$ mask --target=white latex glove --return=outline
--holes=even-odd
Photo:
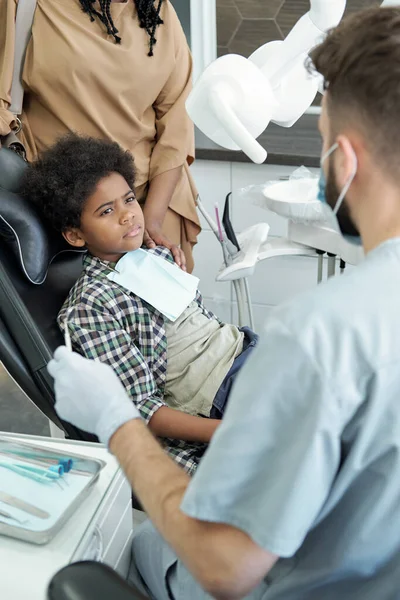
[[[48,371],[55,381],[55,387],[56,401],[55,408],[61,419],[71,423],[81,429],[95,434],[101,442],[108,446],[110,438],[123,424],[132,419],[140,418],[139,412],[127,395],[125,390],[118,377],[110,366],[101,362],[87,359],[73,352],[62,346],[55,351],[53,360],[48,363]]]

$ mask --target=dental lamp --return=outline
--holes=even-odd
[[[321,78],[308,72],[305,63],[309,51],[322,40],[327,30],[338,25],[342,18],[346,7],[346,0],[310,0],[310,11],[301,18],[283,41],[272,41],[262,46],[247,59],[239,55],[231,54],[221,57],[209,65],[201,75],[186,103],[187,112],[197,127],[208,137],[220,146],[234,150],[241,149],[254,162],[258,164],[263,163],[267,156],[266,150],[255,140],[267,127],[271,121],[283,127],[291,127],[305,112],[311,105],[320,88]]]
[[[261,164],[267,159],[267,152],[256,140],[271,122],[286,128],[293,126],[312,104],[318,92],[322,90],[322,78],[317,74],[309,74],[305,64],[309,51],[322,41],[327,31],[340,23],[346,7],[346,0],[310,0],[310,10],[296,24],[283,41],[272,41],[260,47],[247,59],[239,55],[231,54],[221,57],[208,66],[197,81],[186,103],[187,112],[199,130],[218,145],[231,150],[242,150],[254,163]],[[399,6],[400,0],[383,0],[381,7]]]

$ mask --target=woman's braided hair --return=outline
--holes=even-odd
[[[155,32],[158,26],[164,23],[160,17],[160,12],[163,0],[133,0],[136,6],[140,27],[145,29],[149,36],[149,51],[148,56],[153,56],[153,48],[156,42]],[[116,43],[121,43],[121,38],[117,35],[118,31],[113,22],[110,7],[112,0],[99,0],[100,11],[96,10],[94,6],[96,0],[79,0],[83,11],[88,14],[92,22],[97,18],[105,25],[108,34],[113,36]]]

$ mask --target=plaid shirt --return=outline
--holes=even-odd
[[[68,309],[74,307],[68,316],[68,328],[74,350],[88,358],[97,358],[111,365],[139,410],[143,419],[148,422],[157,410],[164,405],[163,399],[167,366],[167,341],[165,332],[163,315],[139,297],[106,277],[115,264],[103,262],[87,253],[84,259],[82,274],[71,290],[58,316],[58,323],[62,331],[65,329],[65,321]],[[190,474],[194,473],[198,463],[206,448],[207,444],[164,438],[160,441],[168,453]],[[172,256],[168,249],[159,247],[149,251],[173,263]],[[203,306],[201,295],[197,292],[196,301],[204,315],[210,319],[217,318]]]

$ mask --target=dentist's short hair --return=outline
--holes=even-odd
[[[327,108],[332,128],[332,132],[335,136],[346,126],[358,128],[369,145],[370,153],[376,153],[377,161],[398,176],[399,171],[400,145],[399,127],[400,119],[400,7],[389,8],[374,8],[362,10],[345,19],[335,28],[330,31],[324,41],[311,51],[309,68],[320,73],[324,78],[327,95]]]

